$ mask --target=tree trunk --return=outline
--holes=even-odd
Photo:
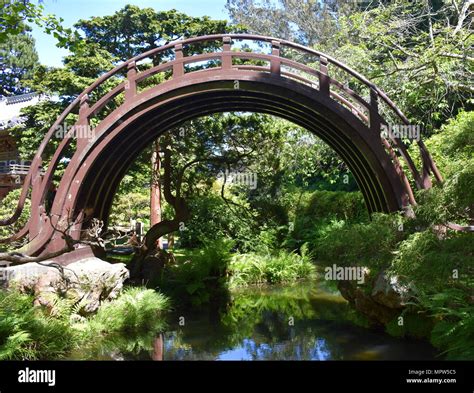
[[[162,221],[161,198],[161,180],[160,175],[161,165],[159,153],[160,151],[159,141],[155,141],[153,145],[153,149],[151,157],[152,172],[151,176],[150,197],[150,221],[151,227],[152,227]],[[157,248],[162,248],[162,241],[160,237],[156,243]]]
[[[169,235],[168,233],[168,249],[173,249],[174,247],[175,238],[174,233],[170,233]]]
[[[167,253],[162,251],[157,242],[161,237],[180,229],[183,223],[187,221],[190,214],[186,201],[181,195],[181,187],[184,170],[181,171],[177,179],[176,193],[174,196],[171,190],[171,152],[165,147],[163,164],[164,174],[162,183],[163,185],[163,194],[166,200],[174,208],[175,217],[170,220],[161,220],[152,226],[146,234],[141,246],[136,251],[130,265],[131,280],[137,282],[151,282],[152,278],[147,276],[147,265],[151,263],[157,266],[164,266],[168,257]],[[156,270],[154,274],[160,274]]]

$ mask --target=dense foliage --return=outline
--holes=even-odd
[[[30,33],[31,28],[24,27],[22,33],[17,35],[10,34],[6,38],[4,42],[0,42],[0,95],[7,96],[22,94],[28,92],[28,88],[22,85],[22,80],[32,76],[34,70],[39,64],[38,59],[38,55],[35,48],[35,42]]]
[[[0,239],[8,239],[16,233],[25,225],[27,221],[29,216],[30,206],[30,201],[28,198],[25,203],[25,207],[23,211],[18,220],[14,224],[7,226],[0,227]],[[21,190],[17,189],[10,192],[2,201],[0,213],[0,219],[6,219],[11,217],[15,210],[17,206],[18,200],[20,196]],[[7,250],[11,250],[19,247],[18,243],[7,242],[0,244],[0,251]]]
[[[97,314],[86,318],[77,315],[77,308],[66,299],[54,297],[52,309],[33,305],[34,298],[32,296],[11,291],[0,290],[0,360],[49,360],[69,357],[76,350],[87,347],[91,349],[107,345],[108,341],[115,339],[117,335],[126,335],[138,342],[143,339],[144,334],[149,339],[154,338],[164,327],[164,322],[160,315],[169,309],[169,299],[157,292],[140,288],[128,288],[117,299],[101,306]]]
[[[431,132],[464,108],[473,109],[472,94],[474,90],[471,82],[474,65],[472,54],[473,39],[471,25],[470,2],[466,0],[442,1],[437,0],[417,1],[410,0],[351,2],[340,0],[317,0],[295,1],[281,0],[276,2],[252,0],[228,0],[227,5],[233,21],[242,24],[252,33],[269,35],[297,41],[323,51],[344,62],[375,82],[392,98],[413,124],[420,125],[425,132]],[[348,85],[358,90],[357,84],[346,75]]]

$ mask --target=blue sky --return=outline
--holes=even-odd
[[[215,19],[229,19],[225,8],[226,0],[118,0],[44,0],[43,3],[45,9],[44,14],[53,14],[64,19],[63,25],[70,28],[74,23],[80,19],[86,19],[95,16],[111,15],[128,3],[142,7],[151,7],[159,11],[169,10],[173,8],[192,16],[202,16],[207,15]],[[33,35],[36,41],[36,46],[41,63],[50,66],[61,66],[63,57],[67,54],[67,51],[56,47],[56,42],[54,38],[42,32],[38,27],[33,26]]]

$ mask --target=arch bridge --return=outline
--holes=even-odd
[[[351,170],[365,199],[369,212],[389,212],[405,209],[415,203],[413,188],[424,189],[431,187],[432,177],[441,182],[441,176],[421,139],[416,140],[420,152],[416,159],[411,157],[403,140],[397,134],[380,132],[392,125],[409,125],[409,121],[384,92],[364,77],[339,61],[318,51],[287,41],[264,36],[240,34],[204,36],[173,42],[130,59],[103,75],[74,99],[51,127],[38,149],[24,183],[18,206],[12,217],[0,222],[2,226],[15,223],[20,216],[27,198],[31,197],[31,214],[26,225],[8,241],[12,241],[27,237],[28,242],[21,251],[31,256],[57,251],[64,247],[64,240],[57,229],[73,223],[67,227],[72,237],[78,240],[84,225],[84,215],[107,221],[113,197],[122,178],[133,161],[144,148],[169,129],[187,120],[216,112],[241,111],[259,112],[278,116],[294,123],[317,135],[335,151]],[[48,192],[61,162],[67,164],[51,205],[47,208]],[[58,135],[68,122],[75,125],[64,135]],[[55,152],[48,158],[47,152],[51,150]]]

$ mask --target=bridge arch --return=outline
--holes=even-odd
[[[25,183],[16,214],[1,224],[15,222],[30,190],[32,199],[32,213],[28,224],[15,237],[29,236],[29,242],[24,251],[31,255],[37,255],[46,250],[55,251],[64,247],[64,241],[56,229],[72,221],[71,234],[78,238],[85,215],[106,221],[115,192],[128,167],[143,149],[163,133],[186,120],[217,112],[242,111],[267,113],[287,119],[316,134],[340,156],[354,175],[370,212],[402,210],[415,203],[411,183],[422,189],[431,187],[431,174],[440,182],[442,178],[422,141],[418,141],[422,167],[417,169],[402,140],[392,135],[381,135],[381,128],[391,122],[384,115],[388,110],[400,124],[409,124],[406,118],[380,89],[357,73],[336,60],[314,50],[286,41],[254,35],[232,34],[200,37],[174,42],[131,59],[103,76],[77,97],[50,129],[39,149]],[[62,139],[43,176],[40,168],[45,149],[54,140],[55,132],[71,113],[79,114],[75,129]],[[62,177],[49,215],[44,208],[47,191],[60,160],[75,141],[74,153]],[[271,53],[237,50],[231,48],[239,40],[250,40],[268,45]],[[342,72],[354,79],[367,90],[366,99],[337,78]],[[317,60],[311,66],[284,56],[283,47]],[[192,55],[191,46],[211,43],[212,51]],[[140,91],[140,83],[161,74],[161,82]],[[79,136],[78,130],[88,128],[95,125],[92,135]],[[118,96],[122,99],[105,115],[101,115],[108,104],[117,102]],[[103,87],[113,79],[116,85],[102,93]],[[140,69],[140,62],[147,59],[151,61],[145,69]],[[242,64],[242,60],[255,60],[253,64]],[[211,68],[198,67],[205,61]],[[198,69],[189,68],[194,64]]]

